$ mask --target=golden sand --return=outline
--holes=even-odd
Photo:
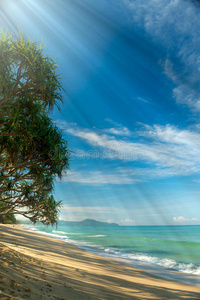
[[[110,261],[110,260],[77,248],[62,241],[58,240],[33,232],[26,231],[24,228],[18,225],[0,225],[0,299],[28,299],[32,300],[59,299],[71,300],[100,299],[108,300],[161,299],[159,300],[171,299],[175,300],[182,299],[196,299],[200,300],[200,289],[198,288],[165,280],[117,262]]]

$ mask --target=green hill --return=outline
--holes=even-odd
[[[102,226],[120,226],[116,223],[112,223],[102,222],[91,219],[85,219],[85,220],[77,222],[73,221],[63,221],[61,220],[57,223],[60,225],[64,225],[81,226],[93,226],[97,227]]]

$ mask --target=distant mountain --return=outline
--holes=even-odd
[[[58,221],[58,224],[60,225],[64,225],[81,226],[96,226],[94,227],[101,226],[120,226],[116,223],[112,223],[102,222],[91,219],[85,219],[85,220],[77,222],[73,221],[61,221],[63,220]]]

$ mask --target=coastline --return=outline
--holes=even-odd
[[[143,230],[144,227],[134,227],[130,226],[124,231],[122,226],[108,228],[104,226],[97,227],[89,226],[62,226],[59,223],[57,229],[49,227],[48,229],[41,225],[31,225],[21,224],[25,229],[51,237],[58,239],[91,253],[96,254],[114,261],[125,264],[132,267],[164,279],[181,283],[188,285],[200,287],[200,272],[199,261],[196,256],[194,258],[194,248],[193,241],[198,240],[198,234],[200,227],[193,231],[193,236],[184,242],[186,236],[191,234],[191,231],[180,225],[181,230],[178,230],[173,227],[173,235],[178,236],[185,245],[185,247],[178,241],[171,240],[171,228],[168,232],[168,227],[163,226],[164,232],[161,226],[156,227],[156,232],[153,230],[149,231],[150,226],[147,226],[148,230]],[[151,244],[156,242],[155,249]],[[163,233],[166,237],[163,242]],[[188,252],[188,247],[190,247],[190,255]],[[121,238],[123,239],[123,246],[121,243]],[[126,249],[128,243],[128,252]],[[163,252],[165,255],[159,255]],[[149,245],[146,240],[150,241]],[[181,256],[177,258],[177,254]]]
[[[21,225],[0,225],[0,298],[11,299],[64,299],[68,300],[101,299],[107,300],[128,299],[200,299],[200,288],[170,281],[168,281],[134,268],[85,251],[67,243],[35,232],[26,231]]]

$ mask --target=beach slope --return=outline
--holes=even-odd
[[[62,241],[58,240],[33,232],[27,231],[22,227],[18,225],[0,225],[0,299],[29,299],[33,300],[48,299],[66,299],[71,300],[94,299],[111,300],[158,299],[162,300],[169,299],[200,299],[200,288],[164,280],[120,263],[114,262],[110,260],[77,248]]]

